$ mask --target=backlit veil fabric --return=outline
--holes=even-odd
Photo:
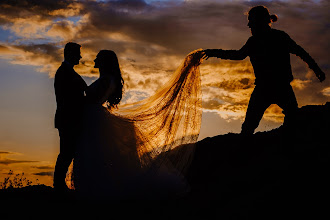
[[[101,105],[91,104],[85,108],[85,124],[82,135],[74,161],[74,186],[82,191],[93,191],[97,194],[104,194],[103,192],[115,189],[117,194],[121,194],[132,192],[141,191],[137,185],[145,185],[149,178],[149,184],[157,185],[166,182],[173,178],[173,173],[178,176],[183,176],[190,164],[200,129],[202,112],[201,105],[201,85],[199,67],[202,61],[203,54],[201,49],[189,53],[170,79],[151,97],[136,103],[121,105],[116,109],[109,110]],[[150,177],[159,175],[156,179]],[[108,194],[114,195],[116,193],[112,192]],[[120,187],[123,191],[118,191]]]
[[[139,159],[142,167],[147,167],[155,162],[155,158],[162,162],[171,163],[179,170],[184,172],[189,162],[194,151],[194,144],[198,138],[200,130],[202,113],[201,104],[201,84],[199,66],[202,61],[202,50],[195,50],[187,55],[185,59],[174,73],[170,80],[151,97],[142,101],[131,104],[122,105],[117,109],[113,110],[112,114],[120,117],[125,121],[133,123],[135,128],[136,148]],[[190,145],[181,148],[181,150],[173,150],[180,145]],[[171,151],[167,156],[161,154]]]

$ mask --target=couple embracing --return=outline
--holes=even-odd
[[[60,153],[57,159],[54,176],[54,188],[60,191],[68,189],[65,182],[66,173],[73,158],[74,162],[73,172],[74,176],[74,185],[78,195],[84,198],[107,199],[140,198],[164,198],[182,196],[189,190],[185,175],[193,156],[194,150],[194,144],[197,140],[201,122],[201,103],[199,66],[204,58],[215,57],[224,59],[241,60],[249,56],[256,76],[255,87],[250,99],[245,120],[242,127],[242,134],[251,135],[257,127],[266,109],[272,104],[277,104],[284,110],[285,120],[294,121],[298,105],[290,83],[293,79],[290,62],[290,53],[298,56],[309,65],[321,82],[325,79],[325,75],[312,58],[303,48],[298,45],[284,32],[271,28],[271,23],[277,20],[277,15],[271,15],[265,6],[255,6],[248,12],[248,25],[251,30],[252,35],[240,50],[223,50],[217,49],[197,50],[192,52],[188,55],[169,81],[150,98],[136,103],[117,106],[122,98],[124,83],[116,54],[109,50],[103,50],[99,52],[95,60],[95,68],[99,68],[100,77],[88,87],[84,81],[72,68],[78,64],[80,59],[80,45],[73,43],[69,43],[65,46],[64,53],[65,60],[58,70],[55,76],[55,90],[57,105],[55,124],[59,131],[60,139]]]
[[[101,50],[94,61],[100,75],[98,79],[88,86],[79,74],[74,71],[73,67],[78,64],[81,57],[79,44],[68,42],[64,49],[64,61],[57,71],[54,82],[57,106],[55,118],[55,127],[59,130],[60,142],[60,151],[56,163],[54,175],[54,189],[60,192],[68,191],[65,179],[68,168],[74,158],[72,182],[79,198],[100,199],[166,198],[184,194],[189,188],[183,175],[184,169],[190,160],[189,155],[192,155],[193,146],[189,145],[196,142],[199,132],[201,113],[199,91],[199,77],[198,66],[202,59],[203,54],[201,50],[191,53],[185,60],[177,72],[173,75],[171,80],[150,98],[136,103],[124,105],[117,107],[122,98],[124,83],[116,54],[110,50]],[[168,153],[177,146],[188,144],[181,158],[173,153]],[[182,123],[181,118],[185,118],[186,123]]]

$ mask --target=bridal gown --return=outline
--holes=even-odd
[[[172,167],[167,167],[164,163],[160,166],[152,165],[142,169],[136,146],[136,134],[133,123],[117,115],[112,114],[102,105],[114,89],[114,85],[112,77],[101,77],[89,86],[89,88],[86,92],[87,103],[82,110],[83,112],[83,122],[82,132],[76,152],[73,169],[73,175],[75,189],[79,198],[86,199],[119,200],[117,199],[163,199],[175,197],[183,195],[188,191],[189,187],[183,176],[177,170]]]

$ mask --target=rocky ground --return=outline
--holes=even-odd
[[[75,201],[73,194],[57,195],[51,187],[38,185],[15,189],[0,190],[0,197],[3,219],[35,219],[39,216],[47,215],[49,219],[58,218],[69,219],[91,215],[93,219],[106,219],[104,215],[113,217],[112,212],[141,216],[196,217],[204,217],[210,215],[224,219],[297,219],[301,217],[316,219],[328,210],[329,191],[330,127],[330,102],[325,105],[315,106],[304,106],[299,110],[298,119],[295,124],[285,125],[271,131],[257,133],[252,136],[242,136],[238,134],[228,134],[207,138],[198,142],[193,162],[189,171],[189,180],[191,187],[191,193],[184,197],[176,200],[151,202],[145,201],[120,201],[110,205],[106,205],[107,209],[102,208],[96,203],[83,204]],[[29,207],[28,211],[17,211],[19,207]],[[30,212],[36,204],[36,212]],[[58,206],[63,207],[56,211]],[[44,207],[43,212],[39,207]],[[68,210],[76,210],[69,213]]]

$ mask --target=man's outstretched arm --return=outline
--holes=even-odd
[[[215,57],[223,59],[236,60],[241,60],[245,59],[248,55],[248,48],[247,44],[249,43],[247,43],[239,50],[231,50],[213,49],[209,49],[203,50],[204,54],[204,59],[207,59],[211,57]]]

